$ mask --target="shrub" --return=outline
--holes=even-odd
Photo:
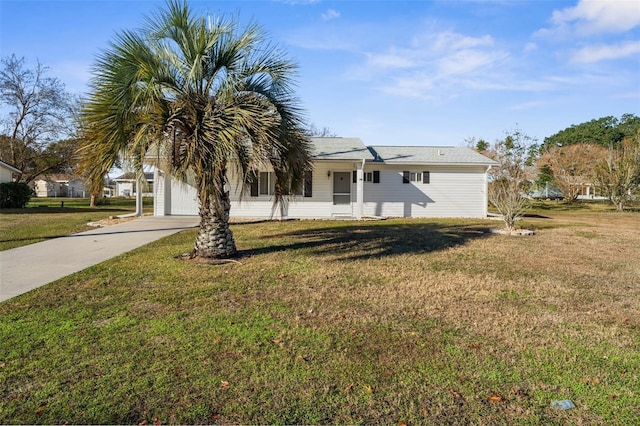
[[[109,198],[105,197],[97,197],[95,203],[96,206],[106,206],[110,205],[110,201]]]
[[[25,182],[9,182],[0,184],[0,208],[24,208],[30,199],[33,193],[30,187]]]

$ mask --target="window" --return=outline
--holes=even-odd
[[[276,178],[274,172],[260,172],[253,174],[251,183],[250,194],[252,197],[256,197],[266,195],[274,195],[275,191],[275,184]],[[305,197],[312,197],[312,171],[306,171],[304,175],[304,181],[303,188],[297,191],[294,195],[301,195]]]
[[[308,197],[312,197],[312,171],[305,171],[304,174],[304,180],[302,188],[301,188],[294,193],[294,195]]]
[[[275,191],[275,174],[272,172],[259,172],[259,195],[273,195]]]
[[[430,173],[427,171],[422,172],[416,171],[402,171],[403,180],[403,184],[408,184],[412,182],[428,184],[430,181]]]
[[[363,181],[366,182],[380,183],[380,172],[378,171],[372,171],[370,172],[363,172]],[[352,183],[356,183],[357,181],[357,171],[353,171],[352,174]]]

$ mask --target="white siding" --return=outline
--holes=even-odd
[[[199,215],[198,209],[199,205],[197,198],[197,192],[195,187],[171,177],[169,186],[170,190],[169,196],[165,198],[165,203],[168,203],[168,210],[170,215]]]
[[[394,166],[370,164],[365,165],[365,172],[380,170],[380,183],[364,182],[364,204],[363,215],[368,216],[399,217],[486,217],[487,200],[486,191],[486,166]],[[350,162],[316,162],[313,169],[312,197],[297,196],[288,203],[286,216],[292,218],[330,218],[335,216],[333,205],[333,175],[335,171],[344,171],[353,172],[358,165]],[[195,188],[171,178],[157,180],[154,209],[157,215],[167,214],[174,215],[198,215],[198,205]],[[239,189],[231,177],[231,216],[249,218],[280,218],[280,209],[272,213],[274,197],[267,195],[252,197],[249,192],[240,199]],[[414,182],[402,184],[402,174],[404,170],[415,172],[430,171],[430,183]],[[356,212],[357,184],[352,182],[351,188],[352,212]]]
[[[364,197],[364,215],[395,217],[486,217],[486,167],[468,167],[440,166],[436,167],[420,166],[389,166],[383,165],[377,166],[368,164],[364,171],[380,170],[380,183],[365,182]],[[426,184],[418,182],[403,183],[402,171],[421,172],[430,171],[430,183]]]
[[[11,170],[4,167],[0,166],[0,183],[3,183],[12,182],[12,174]]]

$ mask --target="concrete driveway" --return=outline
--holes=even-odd
[[[0,252],[0,302],[4,301],[56,280],[144,245],[161,238],[198,225],[199,216],[170,216],[160,217],[146,216],[126,222],[92,230]]]

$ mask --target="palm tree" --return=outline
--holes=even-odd
[[[84,113],[87,136],[83,152],[86,171],[94,178],[102,177],[120,156],[128,157],[141,173],[143,160],[151,155],[166,159],[165,169],[178,178],[194,180],[199,200],[201,221],[193,255],[210,258],[228,258],[236,254],[236,247],[229,226],[230,205],[228,171],[239,179],[241,193],[245,195],[260,168],[272,167],[278,180],[274,207],[302,185],[305,170],[310,168],[310,142],[304,131],[302,115],[292,91],[292,78],[296,67],[280,50],[266,43],[263,31],[253,23],[240,31],[235,21],[223,18],[193,17],[187,2],[169,1],[166,8],[147,20],[146,26],[138,32],[124,31],[98,59],[94,68],[89,99]]]

